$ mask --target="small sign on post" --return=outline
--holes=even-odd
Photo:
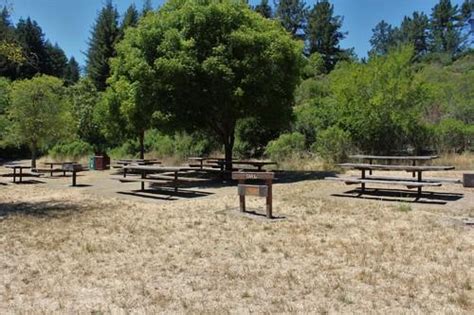
[[[238,193],[240,200],[240,212],[246,212],[245,196],[251,196],[266,197],[266,214],[268,218],[272,218],[272,187],[274,176],[274,172],[232,172],[232,180],[238,180]],[[245,184],[246,180],[260,180],[266,183],[263,185],[255,185]]]

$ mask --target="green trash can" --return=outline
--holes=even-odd
[[[88,166],[90,170],[94,170],[96,169],[95,156],[91,156],[90,155],[89,160]]]

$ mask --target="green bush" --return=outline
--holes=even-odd
[[[174,136],[175,146],[175,155],[180,158],[186,158],[192,156],[200,156],[204,155],[209,154],[213,147],[213,143],[208,139],[204,138],[201,134],[195,133],[190,135],[185,133],[179,133]]]
[[[120,146],[109,150],[108,153],[109,156],[114,159],[127,158],[138,158],[139,156],[140,148],[139,144],[137,140],[128,140]]]
[[[297,132],[292,133],[279,135],[281,136],[278,139],[270,141],[266,148],[265,153],[267,155],[273,160],[278,161],[284,160],[284,159],[296,156],[302,156],[305,151],[305,136]]]
[[[173,137],[168,135],[163,134],[156,130],[151,130],[146,132],[144,141],[145,151],[149,152],[153,152],[157,157],[161,157],[170,156],[174,154],[175,145]]]
[[[211,150],[215,148],[215,143],[199,134],[195,133],[190,135],[185,133],[177,133],[174,135],[166,135],[154,129],[145,133],[144,144],[145,152],[154,154],[153,156],[162,158],[173,156],[179,158],[186,158],[194,155],[199,156],[209,154]],[[120,146],[109,150],[109,155],[113,158],[137,158],[141,149],[137,140],[128,140]]]
[[[350,133],[343,130],[338,127],[334,126],[323,131],[318,134],[316,142],[313,144],[312,149],[318,154],[319,154],[324,161],[332,164],[341,162],[345,160],[352,147]]]
[[[448,152],[461,153],[465,151],[473,149],[474,141],[474,126],[455,119],[444,119],[438,124],[434,126],[435,140],[435,144],[438,152]]]
[[[74,159],[76,160],[94,153],[93,146],[86,142],[79,140],[68,143],[58,144],[52,147],[49,151],[49,155],[54,159]]]

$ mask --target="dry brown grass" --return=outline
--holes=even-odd
[[[447,218],[474,213],[472,205],[466,209],[415,207],[404,208],[397,204],[339,199],[326,195],[328,185],[341,186],[321,181],[310,181],[275,186],[275,213],[286,216],[286,220],[272,222],[240,216],[229,210],[237,205],[234,188],[223,188],[211,197],[162,203],[145,203],[95,197],[73,189],[53,190],[45,185],[19,186],[10,185],[0,188],[0,261],[0,313],[89,313],[94,312],[131,313],[283,313],[296,312],[315,313],[474,313],[474,230],[455,223]],[[262,200],[250,200],[250,206],[262,206]]]
[[[456,167],[456,169],[461,170],[468,170],[473,171],[474,169],[474,153],[466,152],[467,153],[459,154],[445,154],[441,155],[439,159],[434,160],[433,164],[438,165],[452,165]]]

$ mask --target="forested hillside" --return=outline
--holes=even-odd
[[[76,157],[103,151],[119,157],[145,155],[185,157],[219,151],[229,156],[257,157],[264,156],[279,160],[301,156],[316,155],[329,162],[341,162],[349,152],[382,153],[466,152],[474,150],[474,35],[472,25],[474,1],[466,0],[459,6],[448,0],[441,0],[428,12],[412,12],[395,26],[383,21],[374,26],[368,58],[359,58],[352,49],[342,49],[340,42],[352,32],[344,28],[343,17],[335,15],[332,2],[321,0],[310,6],[299,0],[276,1],[275,6],[264,0],[254,6],[232,1],[169,1],[160,8],[153,8],[148,0],[140,10],[134,4],[120,14],[112,0],[108,0],[98,14],[88,42],[87,61],[82,72],[73,56],[68,58],[58,43],[50,43],[37,22],[28,17],[13,23],[8,7],[1,8],[0,24],[0,156],[6,158],[14,153],[24,153],[27,148],[39,154]]]

